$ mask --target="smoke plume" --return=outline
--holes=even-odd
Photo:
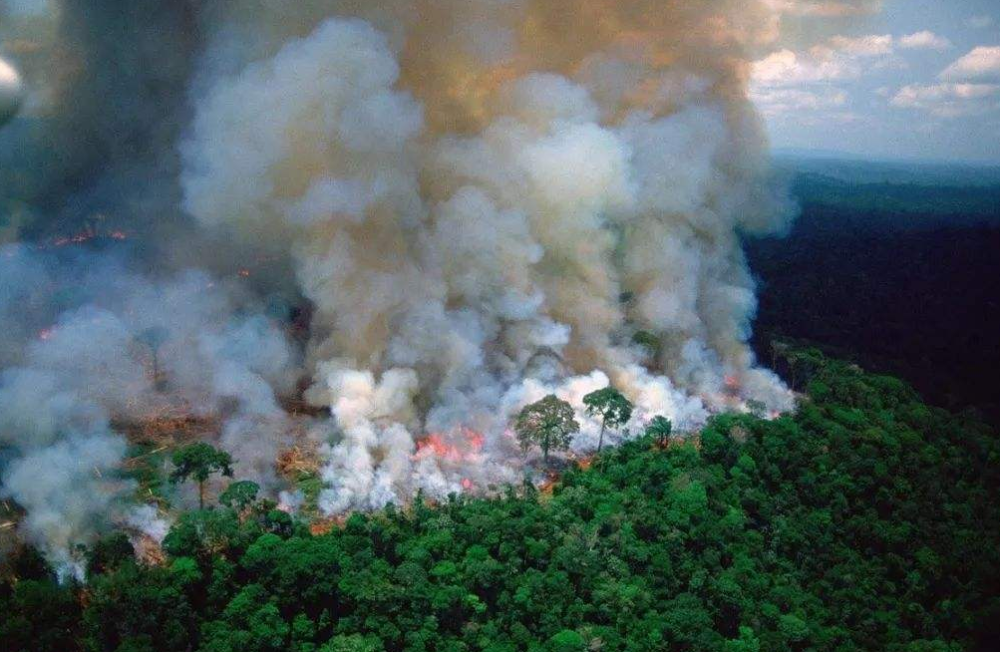
[[[13,242],[0,251],[0,447],[0,491],[26,510],[20,532],[59,560],[109,523],[152,523],[159,537],[163,529],[119,472],[137,427],[169,417],[203,424],[173,439],[204,437],[234,453],[240,476],[254,478],[290,505],[302,502],[274,462],[289,447],[315,451],[324,488],[317,505],[328,516],[406,501],[419,491],[434,499],[519,482],[535,463],[519,450],[507,426],[521,407],[552,392],[572,403],[582,426],[571,451],[582,456],[595,448],[600,426],[582,412],[582,395],[613,383],[637,405],[631,423],[611,439],[635,436],[653,415],[666,415],[682,432],[697,429],[712,413],[758,402],[774,413],[793,408],[793,397],[773,373],[757,367],[747,343],[755,307],[754,285],[741,249],[741,237],[784,230],[794,208],[770,179],[761,125],[745,91],[750,59],[779,38],[783,18],[812,3],[730,0],[666,3],[649,0],[305,0],[295,3],[154,1],[8,0],[0,7],[0,79],[0,165],[0,238]]]

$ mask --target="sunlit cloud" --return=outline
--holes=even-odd
[[[786,49],[771,54],[753,65],[752,78],[756,85],[765,86],[790,86],[842,79],[853,75],[854,71],[848,62],[831,57],[804,55]]]
[[[828,18],[835,18],[877,14],[882,8],[882,0],[771,0],[770,4],[779,11],[792,15]]]
[[[906,49],[921,49],[946,50],[952,47],[950,40],[944,37],[938,35],[933,32],[925,30],[899,38],[899,47]]]
[[[766,115],[772,115],[827,110],[843,107],[847,101],[847,95],[844,91],[836,89],[807,90],[793,89],[762,89],[752,91],[751,97],[760,110]]]
[[[816,46],[804,52],[796,52],[786,49],[771,54],[755,63],[752,69],[752,80],[755,85],[765,87],[792,86],[857,78],[873,66],[871,58],[885,58],[893,54],[894,42],[892,35],[869,35],[858,37],[834,36],[822,45]]]
[[[890,35],[869,35],[867,36],[855,37],[835,36],[830,39],[830,44],[835,52],[839,52],[849,56],[862,58],[892,54],[894,47],[894,38]]]
[[[997,109],[1000,104],[1000,84],[942,83],[926,85],[916,84],[903,86],[890,101],[891,106],[906,109],[919,109],[941,118],[953,118],[980,114]]]
[[[940,76],[943,81],[1000,81],[1000,46],[993,47],[978,47],[956,61],[943,71]]]

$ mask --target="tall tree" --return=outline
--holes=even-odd
[[[219,497],[219,502],[224,505],[234,509],[241,514],[256,501],[260,491],[260,486],[252,481],[243,480],[231,483],[223,493]]]
[[[655,416],[647,426],[646,433],[655,437],[661,446],[665,445],[672,431],[672,424],[670,420],[662,416]]]
[[[632,415],[633,405],[628,399],[617,390],[609,386],[603,389],[587,394],[583,399],[587,414],[591,416],[600,416],[602,421],[597,452],[602,450],[605,431],[607,427],[617,428],[628,422]]]
[[[198,483],[199,497],[199,508],[204,510],[204,485],[212,473],[220,473],[227,477],[232,477],[232,458],[229,454],[203,442],[199,442],[179,449],[173,453],[172,460],[175,467],[169,478],[172,483],[182,482],[192,478]]]
[[[550,394],[539,401],[526,406],[518,415],[515,425],[515,431],[522,447],[526,450],[533,444],[538,444],[542,448],[544,461],[548,463],[549,450],[553,449],[560,450],[568,448],[572,433],[579,431],[579,423],[575,420],[573,408],[567,403]]]

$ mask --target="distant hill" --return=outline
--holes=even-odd
[[[690,652],[991,652],[1000,630],[1000,513],[995,509],[1000,451],[995,435],[975,418],[927,407],[905,383],[788,346],[783,353],[805,395],[796,414],[769,421],[746,415],[718,415],[694,441],[672,441],[666,448],[649,435],[597,456],[586,469],[567,468],[559,481],[541,491],[528,484],[487,500],[457,496],[435,508],[424,503],[351,517],[327,533],[313,533],[302,523],[257,501],[239,510],[223,506],[182,514],[164,541],[165,556],[137,563],[128,537],[112,534],[88,551],[88,585],[60,584],[30,548],[13,557],[0,587],[0,649],[33,652],[647,652],[667,650]]]
[[[926,164],[878,163],[837,160],[786,158],[775,159],[775,174],[787,181],[802,209],[802,217],[795,229],[799,235],[844,232],[892,231],[949,227],[969,227],[1000,224],[1000,168]]]
[[[989,169],[864,163],[781,160],[803,212],[786,238],[752,240],[746,245],[750,264],[759,281],[759,306],[754,339],[759,355],[767,361],[772,340],[788,337],[816,343],[841,356],[853,357],[869,367],[900,375],[916,385],[929,401],[955,409],[974,405],[1000,424],[1000,387],[994,378],[1000,361],[1000,183],[978,185],[972,182],[989,178]],[[933,185],[932,179],[947,181],[947,185]]]
[[[773,160],[777,169],[785,172],[814,174],[845,182],[865,184],[895,184],[941,186],[1000,186],[1000,165],[985,165],[939,162],[872,161],[833,153],[796,150],[775,150]]]

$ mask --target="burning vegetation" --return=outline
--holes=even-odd
[[[783,9],[765,0],[688,3],[530,0],[526,2],[334,3],[305,0],[276,14],[253,3],[167,3],[155,12],[124,12],[54,0],[29,21],[4,13],[3,33],[23,29],[43,52],[72,52],[78,64],[68,71],[57,56],[37,55],[22,72],[36,129],[17,128],[23,112],[1,128],[21,158],[15,167],[0,159],[0,213],[11,218],[0,258],[0,494],[25,510],[16,530],[69,572],[80,571],[74,551],[114,525],[131,522],[155,540],[176,509],[196,505],[194,489],[163,481],[175,452],[203,442],[231,456],[234,476],[251,481],[282,510],[327,523],[351,513],[463,494],[488,494],[529,481],[545,483],[548,471],[640,435],[656,416],[669,419],[678,435],[695,431],[719,411],[779,413],[794,407],[794,396],[774,374],[758,366],[747,344],[755,290],[741,252],[741,234],[780,231],[792,216],[791,204],[769,174],[765,142],[745,85],[752,53],[773,43]],[[618,404],[587,404],[585,398],[613,390]],[[213,475],[198,488],[216,494],[226,484]],[[135,61],[114,52],[145,52]],[[105,31],[121,39],[108,49]]]

